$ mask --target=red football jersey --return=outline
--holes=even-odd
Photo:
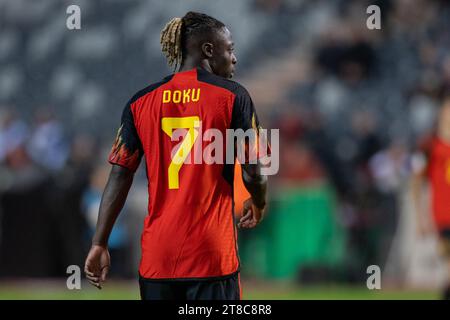
[[[431,193],[432,209],[434,220],[438,229],[450,228],[450,145],[436,137],[430,142],[432,143],[428,146],[427,155],[428,160],[427,167],[427,173],[431,187]]]
[[[138,92],[127,104],[123,112],[121,125],[109,158],[110,163],[126,167],[135,172],[139,164],[141,157],[145,154],[149,196],[148,211],[141,240],[142,250],[139,272],[141,277],[151,279],[177,279],[218,277],[233,274],[239,270],[239,261],[237,247],[237,231],[235,225],[233,211],[233,192],[234,164],[207,163],[203,159],[199,165],[194,159],[195,147],[200,143],[203,151],[211,142],[201,136],[201,132],[213,128],[220,131],[224,139],[223,155],[226,148],[225,143],[226,129],[256,129],[257,133],[259,125],[252,101],[247,91],[238,83],[214,75],[200,68],[176,73]],[[183,134],[178,136],[172,141],[177,129],[182,129]]]

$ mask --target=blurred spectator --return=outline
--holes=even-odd
[[[17,117],[11,109],[0,109],[2,111],[2,115],[0,118],[0,163],[4,160],[8,154],[16,149],[22,145],[28,136],[28,130],[27,126],[23,120],[17,118]]]
[[[373,72],[375,61],[375,53],[372,45],[363,39],[353,38],[349,42],[345,41],[342,42],[330,35],[331,36],[324,41],[324,45],[318,49],[317,56],[317,63],[324,71],[341,77],[349,83],[356,83],[369,75]]]
[[[303,134],[302,121],[299,117],[293,114],[288,114],[288,115],[281,117],[275,125],[275,127],[282,127],[281,134],[281,141],[280,150],[283,150],[280,155],[280,170],[277,176],[278,181],[284,185],[301,185],[311,183],[324,177],[324,173],[320,163],[316,161],[314,153],[312,151],[302,138]]]
[[[376,153],[369,161],[370,170],[377,192],[377,202],[375,205],[377,212],[376,225],[378,230],[377,251],[377,259],[380,266],[384,266],[387,262],[388,254],[390,250],[397,226],[400,204],[399,205],[400,195],[403,187],[407,181],[409,174],[409,154],[404,142],[400,140],[392,142],[389,147]]]
[[[51,184],[49,177],[35,166],[28,154],[25,147],[25,125],[19,120],[14,120],[10,117],[1,131],[3,139],[11,139],[12,143],[7,140],[8,147],[3,149],[5,153],[1,168],[0,191],[0,211],[2,223],[0,233],[0,276],[55,276],[56,272],[54,256],[56,253],[52,239],[54,222],[51,210],[49,189]]]
[[[62,126],[54,117],[49,110],[43,109],[39,109],[36,113],[34,129],[31,135],[31,138],[28,145],[28,151],[33,160],[38,164],[49,170],[55,171],[62,169],[67,159],[68,153],[68,146],[63,134]]]

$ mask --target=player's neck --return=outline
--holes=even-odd
[[[194,69],[195,68],[200,68],[211,73],[212,73],[212,71],[211,66],[210,66],[208,61],[204,59],[199,61],[199,60],[189,58],[188,56],[181,66],[179,72],[181,72]]]

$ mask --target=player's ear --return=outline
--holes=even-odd
[[[214,47],[212,43],[208,42],[206,42],[202,44],[201,48],[204,55],[209,58],[212,58],[213,54]]]

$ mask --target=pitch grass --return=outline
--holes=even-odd
[[[439,299],[439,293],[434,291],[418,290],[385,289],[377,290],[368,290],[366,287],[356,286],[329,285],[300,287],[296,286],[282,286],[267,284],[257,284],[243,283],[244,287],[244,300],[251,300],[362,300],[430,300]],[[16,281],[0,282],[0,300],[15,300],[19,299],[28,300],[135,300],[139,299],[139,295],[138,286],[136,281],[112,281],[106,284],[102,290],[95,289],[86,282],[82,282],[81,286],[81,290],[67,290],[65,280],[34,281]]]

